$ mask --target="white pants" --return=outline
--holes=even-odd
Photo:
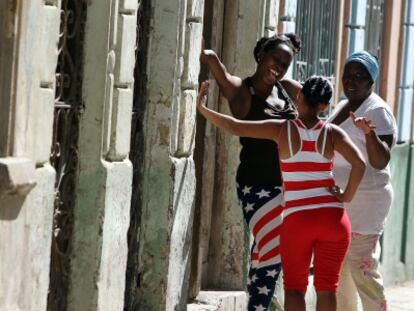
[[[337,294],[338,311],[357,311],[358,294],[360,296],[364,311],[386,311],[387,308],[382,277],[379,271],[379,262],[380,254],[379,235],[365,235],[353,233],[350,246],[342,267]]]

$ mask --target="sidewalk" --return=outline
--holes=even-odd
[[[246,308],[246,293],[241,291],[237,292],[233,292],[229,291],[225,292],[210,292],[206,291],[204,292],[200,292],[197,302],[188,305],[187,311],[244,311]],[[386,291],[388,302],[388,311],[414,311],[414,280],[392,287],[387,287]],[[307,293],[307,306],[308,310],[315,310],[315,304],[316,296],[314,290],[310,287]],[[282,291],[278,291],[277,294],[279,301],[282,301]],[[357,311],[362,311],[362,307],[360,305]]]
[[[386,288],[389,310],[392,311],[414,311],[414,280],[402,284],[398,286]]]

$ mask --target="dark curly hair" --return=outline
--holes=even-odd
[[[321,76],[312,76],[305,81],[302,88],[302,92],[308,104],[312,107],[316,107],[322,103],[329,103],[332,97],[333,89],[331,83],[325,78]]]
[[[301,45],[301,41],[297,35],[293,33],[288,33],[284,34],[277,34],[271,37],[263,37],[257,41],[256,45],[253,51],[254,57],[257,63],[259,60],[259,54],[262,52],[266,53],[275,48],[280,44],[285,44],[291,48],[294,54],[296,54],[300,51]]]

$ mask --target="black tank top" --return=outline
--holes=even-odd
[[[258,185],[269,186],[267,185],[281,186],[282,182],[279,164],[279,157],[277,144],[271,140],[247,138],[248,137],[240,137],[240,142],[242,146],[240,154],[240,163],[237,171],[237,175],[236,179],[239,184],[250,185]],[[270,103],[256,95],[250,78],[243,80],[249,88],[251,95],[251,106],[247,115],[244,120],[284,119],[293,119],[297,118],[297,111],[293,102],[290,98],[281,84],[278,81],[275,86],[278,97],[283,103],[270,104]]]

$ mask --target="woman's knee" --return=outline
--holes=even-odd
[[[285,288],[285,297],[290,298],[299,298],[301,299],[305,297],[306,291],[300,290],[290,289],[286,290]]]

